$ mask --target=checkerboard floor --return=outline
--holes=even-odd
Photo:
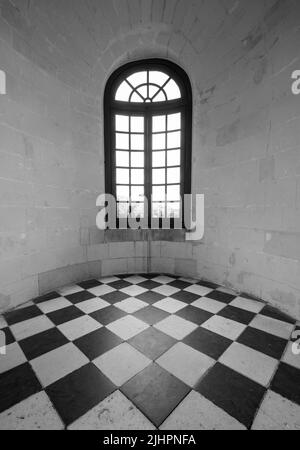
[[[0,327],[6,336],[6,355],[0,355],[0,429],[144,429],[279,429],[300,429],[300,356],[293,353],[296,337],[294,332],[300,330],[299,323],[262,302],[243,297],[210,283],[159,274],[130,276],[126,275],[87,281],[52,292],[0,317]]]

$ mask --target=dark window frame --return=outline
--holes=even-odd
[[[106,84],[104,96],[104,134],[105,156],[105,192],[116,196],[116,182],[115,178],[116,170],[114,145],[114,117],[116,114],[143,115],[145,118],[145,126],[149,126],[151,123],[150,117],[156,114],[169,114],[178,112],[182,112],[182,131],[183,135],[181,145],[181,149],[182,157],[180,166],[181,176],[181,197],[191,193],[191,184],[192,136],[192,90],[189,78],[185,71],[175,63],[164,59],[152,58],[128,63],[117,69],[109,78]],[[178,85],[181,91],[181,99],[152,103],[133,103],[118,101],[114,100],[117,89],[122,81],[132,74],[143,70],[159,70],[164,72],[170,76]],[[148,199],[149,207],[148,218],[151,226],[151,204],[149,192],[152,186],[152,180],[151,147],[149,143],[152,134],[151,125],[150,129],[145,129],[145,149],[144,147],[145,161],[144,172],[145,176],[144,183],[145,195]],[[171,227],[175,224],[171,219]],[[160,220],[160,229],[162,224],[162,220]],[[149,140],[146,142],[147,135]],[[184,206],[182,203],[182,211]]]

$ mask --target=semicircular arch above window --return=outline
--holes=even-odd
[[[164,72],[156,70],[144,70],[135,72],[122,81],[116,91],[115,100],[124,102],[141,103],[162,102],[180,99],[181,97],[181,92],[180,88],[173,78]]]

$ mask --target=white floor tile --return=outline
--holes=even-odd
[[[7,327],[8,326],[6,321],[3,316],[0,316],[0,330]]]
[[[16,324],[11,326],[11,330],[16,340],[22,340],[26,338],[42,332],[54,327],[54,325],[47,316],[42,315]]]
[[[112,292],[116,290],[110,286],[106,285],[101,285],[87,290],[89,291],[89,292],[98,297],[102,297],[101,296]]]
[[[246,430],[246,427],[240,423],[221,409],[195,391],[191,391],[188,395],[171,414],[161,426],[159,430]]]
[[[233,295],[237,295],[237,292],[229,288],[222,287],[218,287],[220,288],[217,288],[217,292],[218,291],[228,294]]]
[[[176,344],[159,358],[156,362],[162,367],[170,373],[181,380],[192,388],[208,370],[210,368],[217,362],[211,358],[180,342]]]
[[[282,361],[296,368],[300,369],[300,361],[299,344],[291,342],[288,345],[284,355],[282,359]],[[296,349],[296,354],[295,352]]]
[[[159,282],[157,283],[165,284],[169,283],[175,280],[176,279],[167,276],[161,275],[159,276],[158,276],[152,279],[152,281]]]
[[[300,406],[279,395],[269,390],[262,404],[253,424],[252,429],[255,430],[267,430],[269,431],[274,430],[300,430]]]
[[[173,314],[187,306],[187,304],[178,300],[171,298],[166,298],[161,300],[153,304],[153,306],[160,309],[170,313]]]
[[[180,277],[179,280],[182,281],[193,284],[195,284],[199,282],[200,281],[192,278]]]
[[[111,277],[104,277],[99,279],[100,282],[106,284],[114,282],[119,280],[119,278],[114,276],[109,276]]]
[[[89,363],[88,359],[76,346],[71,343],[69,343],[43,355],[35,359],[30,362],[38,378],[44,387],[46,387],[63,377]]]
[[[68,427],[69,430],[155,430],[154,426],[124,395],[118,390],[112,394],[75,422]]]
[[[43,302],[37,305],[41,311],[45,314],[47,314],[51,312],[59,310],[72,305],[72,303],[65,298],[63,297],[58,297],[58,298]]]
[[[265,304],[258,301],[253,300],[245,298],[241,296],[240,296],[236,298],[229,304],[232,306],[255,313],[259,313],[263,308]]]
[[[228,305],[226,304],[212,299],[205,297],[203,297],[199,299],[192,303],[192,306],[197,307],[203,310],[216,314],[226,307]]]
[[[80,292],[84,290],[84,289],[77,285],[68,285],[70,286],[65,286],[57,290],[63,296],[65,296]]]
[[[148,304],[138,299],[133,297],[129,297],[129,298],[115,304],[113,305],[116,307],[120,309],[129,314],[131,314],[139,310],[148,306]]]
[[[136,275],[131,275],[133,276],[129,276],[123,280],[129,282],[133,284],[137,284],[141,283],[145,281],[147,281],[148,280],[144,277]]]
[[[111,305],[106,301],[100,298],[96,297],[76,304],[76,307],[82,311],[87,314],[103,309]]]
[[[186,291],[195,294],[200,296],[198,297],[202,297],[213,291],[213,289],[202,286],[195,284],[193,285],[188,287],[184,289]]]
[[[232,340],[236,340],[245,329],[247,326],[237,322],[220,316],[213,316],[200,326],[202,327]]]
[[[250,324],[251,327],[261,330],[274,335],[285,339],[289,339],[294,327],[290,324],[276,319],[261,315],[257,315]]]
[[[22,350],[17,342],[12,343],[6,346],[6,354],[0,354],[0,373],[3,373],[16,367],[26,362],[27,360]]]
[[[152,290],[152,291],[165,296],[169,297],[176,293],[180,291],[180,289],[167,285],[164,285],[157,287]]]
[[[147,291],[147,290],[137,285],[133,285],[122,289],[120,289],[120,291],[126,294],[131,297],[136,297],[134,296],[140,295],[145,292]]]
[[[62,324],[57,327],[70,341],[72,341],[102,327],[100,323],[91,317],[89,316],[83,316],[68,322]]]
[[[128,315],[106,326],[106,328],[113,332],[124,340],[129,339],[143,331],[149,327],[149,325],[138,319],[134,317]]]
[[[64,429],[64,425],[45,392],[42,391],[26,399],[0,414],[0,430],[60,430]]]
[[[191,322],[176,316],[170,316],[155,325],[155,328],[165,333],[178,340],[181,340],[197,328],[197,325]]]
[[[146,357],[127,343],[124,343],[120,345],[102,355],[93,361],[94,364],[117,386],[121,386],[151,363],[151,360]]]
[[[278,365],[278,361],[262,353],[243,345],[235,342],[230,346],[220,358],[219,362],[234,370],[260,384],[264,386],[268,385]]]

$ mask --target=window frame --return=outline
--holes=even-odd
[[[181,161],[180,168],[181,178],[180,185],[182,202],[185,194],[191,194],[191,188],[192,126],[192,90],[189,78],[185,71],[175,63],[164,59],[152,58],[128,63],[118,68],[109,78],[106,84],[104,96],[104,112],[105,178],[105,192],[116,196],[116,169],[115,152],[113,144],[114,140],[114,119],[116,114],[127,114],[128,116],[143,115],[145,119],[144,123],[145,125],[144,136],[145,141],[144,152],[144,195],[147,197],[149,206],[148,216],[149,220],[149,226],[151,226],[151,200],[152,178],[152,166],[151,162],[152,146],[148,147],[151,140],[152,132],[151,116],[156,115],[164,115],[181,112],[181,130],[182,134],[181,147]],[[169,75],[179,86],[181,93],[181,99],[158,102],[150,102],[133,103],[114,100],[116,92],[121,82],[134,73],[142,70],[156,70],[161,71]],[[161,228],[162,222],[162,218],[159,221],[159,228]],[[171,228],[174,224],[174,219],[171,219]],[[182,212],[184,207],[182,203]]]

